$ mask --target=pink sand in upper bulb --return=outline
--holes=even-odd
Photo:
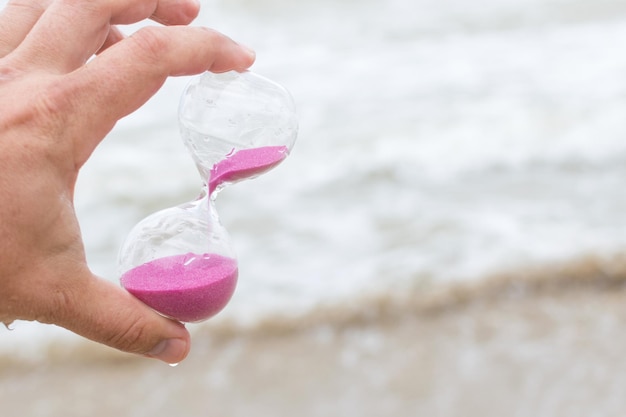
[[[123,274],[120,280],[123,287],[144,303],[166,316],[185,322],[197,322],[208,318],[216,314],[225,307],[234,292],[238,274],[237,261],[233,259],[214,254],[199,254],[188,253],[183,255],[178,255],[157,259],[134,268]]]
[[[222,183],[235,181],[256,175],[266,171],[270,169],[287,157],[289,149],[285,146],[266,146],[257,148],[245,149],[239,151],[214,165],[211,170],[209,182],[209,195]]]

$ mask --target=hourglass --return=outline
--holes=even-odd
[[[200,196],[194,201],[154,213],[137,224],[128,235],[119,253],[120,284],[133,295],[163,315],[184,322],[198,322],[209,318],[217,313],[227,304],[234,292],[238,275],[238,263],[227,232],[220,223],[215,207],[215,198],[221,188],[238,181],[257,176],[273,168],[287,157],[296,139],[298,127],[293,100],[285,89],[272,81],[250,72],[230,72],[218,74],[207,72],[192,79],[182,94],[179,110],[179,122],[182,138],[194,161],[203,181]]]

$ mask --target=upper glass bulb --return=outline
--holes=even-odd
[[[209,185],[209,193],[225,184],[254,176],[266,171],[277,164],[288,155],[296,140],[298,125],[294,102],[289,93],[281,86],[265,78],[250,72],[231,72],[216,74],[207,72],[193,79],[182,94],[179,111],[179,123],[182,137],[191,154],[202,177]],[[240,155],[240,150],[255,149]]]

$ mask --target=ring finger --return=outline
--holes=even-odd
[[[28,1],[30,0],[10,0],[4,9],[0,13],[0,58],[6,56],[18,46],[24,39],[38,20],[50,3],[50,0]]]

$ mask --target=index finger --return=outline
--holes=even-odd
[[[70,107],[62,111],[72,116],[72,123],[68,125],[65,133],[75,139],[75,162],[79,167],[85,162],[93,150],[118,120],[140,107],[158,90],[168,76],[192,75],[206,71],[221,72],[232,70],[242,71],[251,66],[255,58],[254,52],[217,32],[206,28],[176,26],[172,27],[148,27],[107,49],[81,69],[67,76],[62,85],[72,98],[68,102]]]

